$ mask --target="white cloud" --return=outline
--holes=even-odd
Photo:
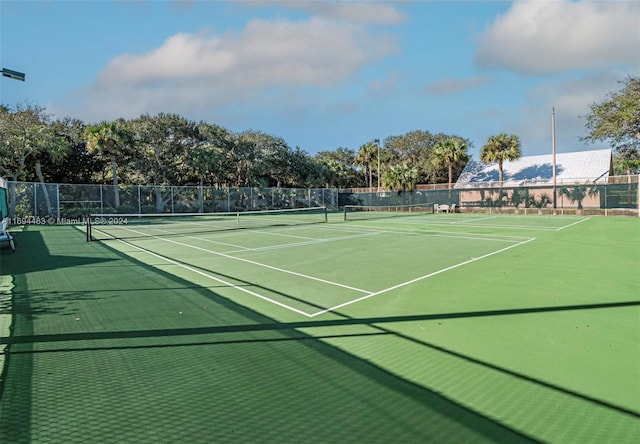
[[[121,55],[113,59],[100,74],[95,84],[85,91],[87,103],[100,103],[100,110],[83,110],[92,116],[98,112],[108,116],[130,116],[145,112],[165,111],[169,109],[173,112],[213,109],[253,97],[261,97],[265,91],[281,90],[287,92],[305,88],[333,88],[355,75],[367,64],[374,63],[398,50],[393,38],[383,33],[372,34],[364,26],[314,17],[306,21],[274,20],[253,20],[241,31],[216,35],[180,33],[170,37],[159,47],[145,54],[133,54]]]
[[[486,67],[502,68],[518,72],[539,74],[586,68],[592,68],[610,65],[626,65],[637,66],[640,62],[640,2],[630,1],[584,1],[552,0],[543,1],[529,0],[519,0],[503,15],[498,17],[489,29],[483,34],[479,43],[477,58],[479,64]]]

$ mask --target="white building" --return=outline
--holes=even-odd
[[[608,177],[613,173],[613,158],[611,149],[596,150],[562,153],[556,153],[556,181],[557,185],[583,183],[607,183]],[[516,161],[503,161],[503,187],[513,186],[553,184],[553,154],[522,157]],[[479,161],[469,161],[456,183],[455,188],[465,188],[496,185],[499,183],[499,170],[497,162],[489,164],[485,164]]]

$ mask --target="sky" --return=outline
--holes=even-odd
[[[606,100],[609,94],[621,90],[625,77],[640,75],[640,0],[390,1],[149,0],[127,1],[0,0],[0,60],[2,67],[26,73],[26,82],[0,77],[0,99],[4,106],[39,105],[55,118],[74,117],[87,123],[172,112],[192,120],[220,125],[234,132],[253,130],[284,138],[288,145],[313,154],[342,147],[356,150],[369,141],[419,130],[465,137],[472,143],[469,152],[475,160],[490,136],[505,132],[519,136],[523,156],[552,153],[552,120],[554,120],[557,153],[607,148],[605,144],[587,144],[580,139],[587,135],[585,118],[592,104]]]

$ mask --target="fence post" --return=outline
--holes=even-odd
[[[60,220],[60,215],[61,217],[60,210],[60,197],[59,188],[59,184],[56,183],[56,191],[57,209],[57,219]]]

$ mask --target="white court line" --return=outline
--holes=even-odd
[[[530,239],[481,256],[454,265],[402,283],[393,286],[388,288],[338,305],[331,307],[309,315],[309,317],[313,317],[342,308],[357,302],[403,287],[414,283],[451,270],[468,264],[503,252],[508,250],[525,244],[536,239],[531,237]]]
[[[527,226],[496,224],[491,225],[487,224],[483,225],[479,225],[465,224],[464,227],[483,228],[510,229],[524,230],[541,231],[554,231],[557,229],[554,227]],[[424,225],[422,226],[431,225],[445,225],[450,226],[454,225],[453,222],[427,222],[423,224],[409,223],[406,224]]]
[[[556,229],[555,231],[559,231],[564,229],[575,225],[586,221],[592,219],[589,217],[584,219],[583,219],[567,225]]]
[[[167,262],[178,266],[202,276],[222,284],[241,291],[263,300],[274,304],[292,311],[305,316],[310,317],[308,313],[282,303],[240,286],[231,283],[189,266],[178,262],[135,245],[129,242],[119,239],[120,242]]]
[[[405,228],[397,227],[393,228],[370,225],[362,228],[362,232],[368,228],[384,230],[379,233],[406,234],[418,234],[427,237],[445,237],[457,239],[485,240],[499,242],[518,242],[530,239],[529,237],[506,235],[502,235],[499,237],[488,237],[488,234],[463,232],[439,231],[432,230],[426,231],[418,230],[411,228]]]
[[[341,284],[286,270],[249,260],[227,255],[227,254],[215,252],[198,247],[185,244],[156,236],[150,236],[156,239],[204,251],[232,259],[238,260],[282,272],[287,273],[352,290],[365,293],[365,296],[310,314],[247,289],[228,282],[197,269],[170,259],[150,251],[124,240],[118,240],[121,242],[153,256],[196,273],[200,275],[272,303],[281,307],[305,316],[311,318],[361,301],[414,283],[462,266],[483,259],[519,246],[535,240],[535,238],[531,238],[490,253],[462,262],[428,274],[393,286],[376,292],[359,289]],[[138,233],[136,230],[126,229],[129,231]]]
[[[381,232],[369,232],[355,235],[338,237],[322,239],[316,239],[315,241],[299,242],[287,244],[272,245],[272,246],[253,248],[246,248],[241,250],[227,251],[224,253],[230,254],[248,251],[255,252],[274,250],[313,245],[336,241],[360,238],[374,236],[383,233]]]
[[[358,292],[368,294],[372,293],[370,291],[354,287],[323,279],[308,275],[303,274],[257,262],[223,253],[210,250],[200,247],[187,244],[156,236],[150,235],[155,239],[198,250],[230,259],[244,262],[281,272],[316,281],[330,285],[339,287]],[[139,233],[135,230],[128,229],[130,231]],[[129,244],[131,243],[127,242],[125,243]]]
[[[229,254],[250,251],[255,252],[304,246],[312,245],[329,242],[372,236],[384,233],[383,231],[369,231],[355,235],[326,238],[317,238],[302,236],[289,236],[278,234],[277,235],[281,236],[305,239],[309,239],[308,241],[274,245],[265,247],[252,248],[228,243],[220,242],[197,236],[193,236],[185,234],[177,234],[181,237],[183,237],[209,243],[238,248],[235,250],[226,251],[222,253]],[[269,235],[273,233],[267,231],[254,231],[261,234]],[[175,233],[158,229],[154,229],[155,231],[164,232],[171,234],[175,234]]]
[[[449,222],[452,224],[465,224],[465,223],[478,221],[485,220],[496,219],[496,216],[490,216],[488,217],[477,218],[473,218],[466,220],[457,221]]]
[[[251,230],[256,233],[265,234],[275,236],[277,236],[295,238],[311,240],[317,240],[318,238],[311,237],[307,236],[300,236],[281,233],[272,232],[259,230]]]

